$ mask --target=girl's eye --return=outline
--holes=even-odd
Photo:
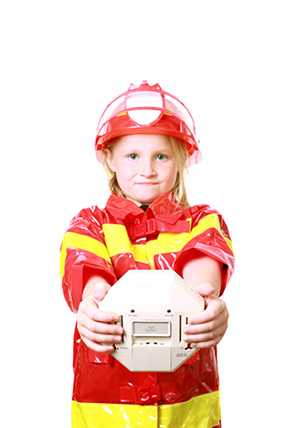
[[[167,160],[168,158],[168,156],[162,153],[158,153],[156,156],[157,159],[160,160]]]
[[[131,153],[126,156],[131,159],[136,159],[138,157],[137,153]]]

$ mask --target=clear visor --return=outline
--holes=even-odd
[[[129,90],[119,96],[108,105],[100,118],[98,126],[98,133],[100,134],[105,127],[104,125],[115,116],[120,116],[126,114],[139,126],[150,126],[159,119],[162,114],[174,115],[185,123],[188,127],[193,135],[195,136],[195,125],[191,113],[184,104],[175,97],[170,94],[163,91],[155,90],[147,90],[143,91],[139,90]]]

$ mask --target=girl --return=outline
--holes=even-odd
[[[97,157],[107,170],[111,194],[103,210],[95,206],[81,210],[72,220],[61,245],[61,270],[64,295],[71,309],[78,314],[74,340],[74,382],[72,408],[72,428],[122,427],[207,428],[220,426],[220,414],[216,352],[216,346],[226,332],[228,315],[226,305],[220,298],[233,271],[234,263],[231,242],[227,227],[221,215],[207,205],[188,206],[183,177],[186,166],[198,159],[199,152],[193,119],[188,109],[177,98],[162,90],[158,84],[151,86],[145,80],[139,87],[132,86],[107,106],[99,122],[96,144]],[[191,319],[184,332],[184,339],[189,345],[197,348],[198,352],[173,373],[130,372],[111,356],[115,345],[121,342],[123,330],[117,323],[120,314],[101,312],[98,304],[105,296],[112,285],[129,269],[172,269],[181,275],[189,286],[196,289],[206,302],[206,309],[200,316]]]

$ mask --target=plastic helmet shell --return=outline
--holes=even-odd
[[[108,104],[101,117],[98,124],[95,146],[98,157],[100,160],[100,151],[104,150],[114,139],[124,135],[145,134],[155,134],[171,136],[184,143],[190,158],[196,162],[199,158],[200,153],[197,140],[194,121],[190,112],[184,104],[177,98],[169,93],[162,90],[159,84],[149,85],[147,81],[144,81],[138,86],[131,85],[127,91],[121,94]]]

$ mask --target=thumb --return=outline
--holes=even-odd
[[[93,297],[96,301],[100,301],[103,300],[109,289],[105,284],[101,283],[97,283],[94,290]]]
[[[215,297],[215,287],[209,282],[204,282],[195,287],[195,289],[202,297],[206,298]]]

